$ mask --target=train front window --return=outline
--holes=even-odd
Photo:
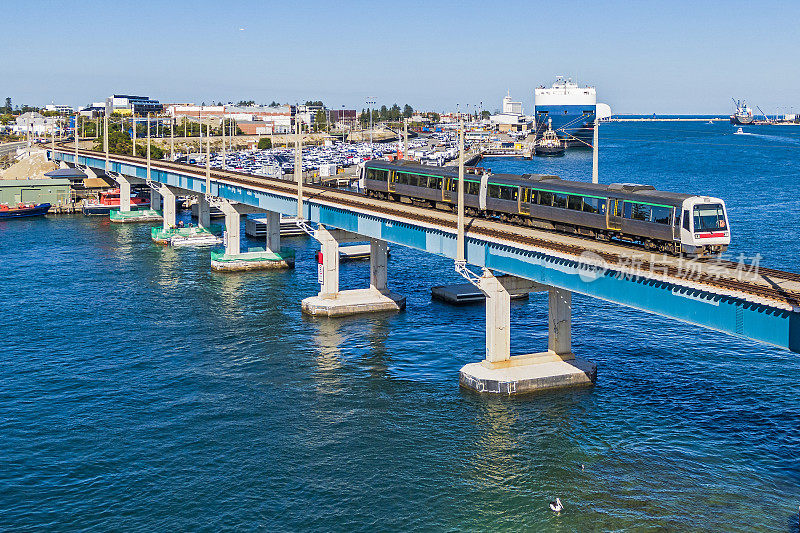
[[[693,211],[694,227],[694,231],[702,231],[725,230],[726,226],[724,210],[722,204],[703,204],[695,206]]]

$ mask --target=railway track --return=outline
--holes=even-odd
[[[753,280],[739,279],[735,273],[741,272],[739,263],[724,260],[699,260],[698,264],[708,264],[712,261],[720,268],[711,273],[706,269],[685,270],[674,265],[647,259],[644,253],[637,263],[638,271],[653,272],[712,288],[723,289],[786,303],[796,308],[800,307],[800,290],[789,290],[775,284],[786,281],[800,282],[800,275],[759,266],[758,276],[774,278],[758,283]],[[400,210],[395,203],[366,197],[357,193],[309,184],[304,186],[305,200],[323,200],[346,207],[374,212],[414,222],[455,230],[458,224],[451,213],[433,209],[426,213],[424,208]],[[553,251],[580,260],[583,254],[591,253],[605,262],[608,269],[616,270],[627,261],[623,254],[526,235],[519,231],[526,228],[512,227],[517,231],[511,231],[499,228],[500,223],[481,219],[478,224],[472,224],[468,231],[470,237],[480,236]],[[238,171],[221,171],[216,169],[209,172],[212,179],[269,189],[289,195],[296,195],[297,187],[278,178],[258,177]],[[176,170],[205,179],[205,172],[202,167],[165,161],[151,161],[151,168],[158,170]],[[113,159],[142,164],[144,159],[130,156],[113,155]],[[78,150],[81,154],[96,157],[106,155],[101,152]],[[641,254],[641,249],[623,247],[626,253]],[[633,272],[630,277],[644,277]],[[61,147],[70,154],[75,152],[67,148]],[[595,242],[587,240],[587,244]]]

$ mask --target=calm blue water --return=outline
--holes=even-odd
[[[0,222],[0,290],[3,313],[0,341],[0,530],[155,530],[201,529],[338,530],[755,530],[796,531],[800,487],[800,356],[577,295],[574,300],[574,352],[599,364],[598,384],[592,389],[515,399],[488,399],[458,390],[457,377],[461,365],[483,358],[483,307],[453,308],[430,300],[431,285],[458,281],[449,261],[395,246],[390,260],[390,286],[408,297],[408,310],[397,315],[314,321],[300,316],[300,300],[317,292],[313,241],[301,238],[284,241],[297,250],[296,270],[277,273],[219,274],[210,272],[208,250],[172,249],[151,245],[148,225],[111,226],[106,219],[75,216]],[[762,253],[762,264],[800,271],[798,252],[800,127],[752,127],[753,135],[734,136],[730,125],[619,123],[602,126],[601,180],[647,182],[666,189],[719,195],[728,201],[736,253]],[[512,352],[523,354],[546,346],[546,301],[540,296],[512,304]],[[591,153],[574,151],[560,159],[484,161],[497,171],[548,172],[585,180],[590,176]],[[344,288],[368,284],[367,263],[350,263],[341,268]],[[559,495],[567,509],[555,517],[547,503]]]

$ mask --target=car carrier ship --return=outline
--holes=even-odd
[[[534,96],[534,113],[537,136],[541,136],[547,129],[550,120],[552,120],[552,128],[560,138],[569,146],[576,146],[591,147],[595,122],[596,118],[608,118],[611,114],[610,108],[607,104],[597,103],[595,88],[590,86],[581,87],[570,78],[565,80],[562,76],[558,76],[556,82],[550,87],[541,86],[535,89]]]

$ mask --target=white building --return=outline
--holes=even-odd
[[[513,102],[509,91],[506,97],[503,98],[502,109],[502,114],[519,115],[523,114],[522,102]]]
[[[25,135],[29,133],[33,136],[41,136],[50,135],[58,131],[60,121],[64,119],[60,117],[45,117],[39,113],[35,112],[27,112],[17,117],[15,123],[11,125],[10,129],[12,133],[20,135]]]
[[[45,106],[45,111],[57,112],[61,114],[70,114],[74,113],[74,109],[70,106],[53,104],[49,104]]]

